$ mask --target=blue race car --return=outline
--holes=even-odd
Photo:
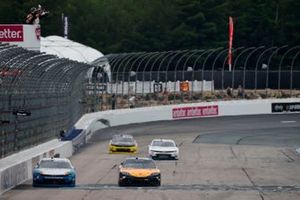
[[[32,181],[33,187],[44,185],[67,185],[73,187],[75,186],[76,182],[76,172],[69,159],[65,158],[43,158],[36,166],[33,171],[33,183]]]

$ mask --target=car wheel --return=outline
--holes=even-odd
[[[37,185],[35,181],[33,181],[32,185],[33,187],[37,187]]]
[[[72,182],[70,185],[71,187],[75,187],[76,183],[77,182],[73,181]]]
[[[156,186],[161,186],[161,181],[157,181],[155,185]]]
[[[123,187],[121,186],[125,186],[124,182],[120,181],[118,181],[118,186]]]

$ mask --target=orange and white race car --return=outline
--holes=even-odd
[[[137,157],[135,158],[128,158],[122,162],[120,166],[119,167],[119,177],[118,184],[119,186],[132,185],[141,185],[148,184],[154,186],[160,186],[161,184],[161,175],[160,171],[156,166],[155,162],[152,159],[148,158],[141,158]]]

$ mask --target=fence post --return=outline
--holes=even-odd
[[[257,88],[257,72],[260,59],[262,58],[264,54],[270,50],[276,49],[278,47],[271,47],[267,49],[262,52],[258,58],[256,63],[255,70],[255,95],[257,91],[256,92]]]
[[[209,50],[211,51],[206,57],[203,63],[202,68],[202,75],[201,73],[202,77],[202,85],[201,94],[203,100],[204,90],[204,75],[205,65],[210,56],[214,54],[216,52],[223,49],[223,47],[218,47],[220,48]]]
[[[184,77],[185,72],[186,71],[184,71],[189,60],[191,58],[195,55],[200,52],[204,52],[204,50],[195,50],[195,52],[190,55],[186,60],[183,66],[182,75],[182,80],[185,80],[185,75]],[[194,82],[193,78],[195,77],[193,77],[194,71],[193,73],[194,69],[192,69],[193,71],[192,70],[192,75],[191,86],[192,86],[190,91],[189,92],[189,100],[191,100],[194,87]]]
[[[243,98],[245,98],[246,81],[246,69],[249,58],[257,51],[260,49],[264,48],[266,46],[261,46],[257,48],[250,52],[246,59],[245,64],[244,62],[243,77],[243,90],[244,90],[243,94]]]
[[[141,53],[136,53],[138,54],[134,61],[131,64],[129,70],[128,83],[131,82],[131,77],[134,76],[135,76],[135,87],[134,91],[133,90],[131,91],[133,95],[133,92],[134,92],[134,94],[135,98],[137,94],[137,79],[138,73],[137,69],[136,71],[133,71],[133,68],[136,63],[140,58],[144,56],[145,53],[143,52],[139,52]],[[129,92],[130,88],[129,86],[128,88],[128,102],[129,104],[129,99],[130,99],[129,95],[130,91]],[[132,72],[136,73],[133,75],[130,73]]]
[[[15,117],[15,121],[14,134],[14,144],[13,149],[14,151],[18,150],[18,143],[17,145],[18,141],[18,116],[16,113]]]
[[[174,82],[177,82],[177,69],[179,64],[183,58],[185,56],[189,54],[190,52],[189,50],[185,50],[188,51],[182,55],[179,59],[179,61],[178,59],[175,66],[174,75]],[[176,92],[176,84],[174,84],[174,100],[175,102]],[[183,98],[183,94],[180,90],[181,95],[181,99]],[[184,81],[183,79],[182,81]],[[180,82],[178,83],[180,84]],[[180,85],[178,86],[180,87]]]
[[[198,60],[200,60],[201,57],[205,54],[207,54],[205,53],[211,51],[209,50],[204,50],[195,60],[193,64],[192,71],[193,69],[192,74],[192,85],[191,98],[193,99],[194,88],[195,74],[195,70]]]
[[[224,77],[225,65],[228,58],[228,54],[224,60],[222,68],[222,90],[224,90]],[[234,54],[234,53],[241,49],[244,49],[246,47],[238,47],[240,48],[233,49],[232,54],[233,56]]]
[[[157,70],[157,78],[159,81],[160,70],[165,60],[171,55],[175,53],[176,55],[176,52],[179,52],[177,51],[168,51],[164,53],[167,55],[162,54],[162,55],[158,58],[157,59],[155,62],[158,61],[159,58],[162,58],[160,57],[163,56],[164,56],[160,62]],[[165,70],[165,89],[167,89],[167,85],[168,81],[167,73]],[[167,65],[168,67],[168,64]]]
[[[278,76],[278,90],[282,89],[281,88],[281,68],[283,61],[285,57],[286,55],[287,57],[287,54],[291,52],[291,51],[295,49],[300,48],[300,45],[296,46],[290,49],[286,52],[285,53],[282,57],[279,65]]]
[[[5,155],[5,133],[3,130],[1,133],[1,157],[2,159]]]
[[[160,57],[159,54],[163,55],[165,52],[157,52],[152,54],[154,55],[150,57],[145,66],[144,70],[146,70],[147,67],[152,59],[156,56],[158,57],[155,59],[155,60],[152,64],[150,68],[150,79],[149,79],[151,83],[152,77],[153,69],[156,62],[159,57]],[[149,93],[153,92],[151,90],[151,84],[149,84]]]
[[[116,100],[115,109],[119,108],[118,107],[118,97],[119,81],[119,71],[124,61],[125,59],[126,61],[127,56],[132,54],[127,53],[123,53],[121,57],[121,59],[117,60],[115,65],[117,66],[113,69],[117,68],[116,73],[115,71],[116,76],[116,80],[115,82],[116,90],[115,95],[116,93],[116,98],[115,96]],[[114,71],[116,70],[111,70]]]
[[[283,46],[282,46],[276,49],[277,50],[273,52],[270,56],[268,60],[267,68],[266,81],[266,96],[268,95],[269,81],[269,74],[270,64],[273,56],[278,53],[280,49],[282,49],[289,46],[285,45]]]
[[[217,60],[224,52],[228,51],[228,47],[227,49],[225,49],[219,53],[218,54],[214,60],[212,67],[212,71],[211,78],[212,76],[211,80],[212,78],[211,87],[211,92],[213,92],[214,78],[214,72],[215,64]],[[222,84],[223,82],[223,78],[224,78],[222,75]],[[226,62],[226,59],[225,60]],[[223,91],[223,88],[222,89]]]
[[[144,66],[142,74],[142,80],[143,78],[142,83],[142,96],[144,99],[144,87],[145,75],[146,71],[145,73],[146,67]],[[138,68],[139,69],[141,65],[144,61],[146,59],[154,54],[158,53],[157,52],[154,52],[150,53],[146,54],[146,55],[140,62],[138,66],[137,70],[138,72]]]
[[[293,57],[291,65],[290,76],[290,97],[292,97],[293,83],[293,68],[297,57],[299,56],[300,52],[299,50],[294,57]]]
[[[236,58],[233,65],[232,72],[232,89],[234,89],[235,74],[235,68],[238,61],[239,57],[249,50],[255,49],[255,47],[251,47],[244,49]]]

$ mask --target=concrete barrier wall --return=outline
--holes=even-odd
[[[85,114],[75,125],[76,128],[83,129],[89,129],[90,125],[92,125],[94,130],[100,129],[106,126],[99,122],[99,120],[103,119],[108,121],[110,126],[126,125],[127,124],[148,122],[166,120],[172,120],[188,118],[201,117],[217,117],[224,116],[245,115],[272,114],[272,103],[285,103],[300,102],[300,98],[290,98],[288,99],[276,99],[254,100],[242,100],[230,101],[208,102],[197,103],[161,106],[141,108],[131,109],[127,109],[108,111]],[[195,115],[183,117],[174,117],[173,115],[176,109],[187,109],[186,112],[190,109],[190,110],[197,109],[203,112],[202,115]],[[209,115],[205,114],[204,112],[206,107],[210,108],[216,106],[218,110],[218,114]]]
[[[161,106],[141,108],[106,111],[86,114],[75,124],[75,128],[83,130],[80,137],[84,137],[86,141],[90,139],[92,135],[95,131],[106,127],[148,122],[167,120],[174,120],[199,117],[217,117],[224,116],[245,115],[272,114],[272,104],[277,103],[279,109],[275,113],[284,113],[297,111],[298,105],[300,102],[300,98],[292,98],[290,99],[278,99],[256,100],[221,101],[217,102],[205,102],[199,103]],[[73,145],[72,141],[63,142],[56,140],[54,140],[25,151],[24,151],[0,160],[0,194],[27,180],[32,178],[32,169],[39,160],[44,157],[50,157],[58,153],[62,157],[70,157],[73,152]],[[290,110],[287,107],[283,108],[287,104],[291,104],[294,110]]]
[[[62,157],[71,157],[73,150],[72,142],[68,141],[66,142],[62,142],[56,139],[43,144],[42,144],[30,149],[20,152],[8,157],[4,158],[0,160],[0,195],[6,191],[11,189],[17,185],[22,183],[32,178],[32,172],[33,168],[41,158],[46,157],[51,157],[58,153]]]

